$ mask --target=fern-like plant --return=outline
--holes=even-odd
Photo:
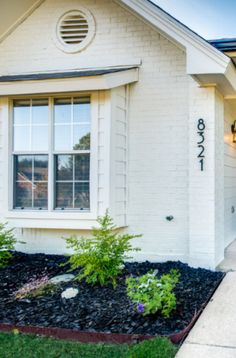
[[[13,233],[13,229],[7,229],[6,224],[0,223],[0,268],[2,268],[6,267],[8,263],[12,256],[12,252],[11,254],[10,250],[13,250],[16,242],[16,240]]]
[[[133,238],[141,237],[139,235],[119,234],[115,225],[114,224],[112,219],[107,210],[106,213],[103,217],[98,217],[99,228],[92,228],[92,236],[87,238],[83,237],[79,238],[73,236],[65,239],[67,243],[68,248],[72,248],[75,252],[70,257],[68,262],[73,270],[80,268],[79,274],[75,278],[80,281],[84,278],[87,283],[104,285],[112,283],[114,288],[117,283],[117,277],[121,274],[123,267],[123,261],[132,258],[126,255],[127,253],[133,251],[138,251],[138,248],[133,248],[130,242]]]

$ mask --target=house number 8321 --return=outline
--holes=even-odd
[[[204,165],[205,153],[204,155],[205,149],[204,143],[205,141],[205,123],[203,119],[199,119],[198,122],[197,128],[198,132],[197,132],[200,138],[199,139],[197,143],[198,144],[199,152],[198,156],[200,165],[201,172],[202,171],[204,170]]]

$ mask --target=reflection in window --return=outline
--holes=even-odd
[[[14,100],[13,114],[14,136],[14,151],[20,152],[21,151],[48,151],[48,99],[34,99],[32,100]]]
[[[29,208],[32,209],[46,209],[48,205],[48,162],[48,155],[15,155],[14,158],[14,172],[15,182],[14,189],[15,187],[14,198],[14,208],[18,208],[25,209]]]
[[[37,99],[19,99],[13,101],[13,157],[14,167],[13,208],[18,209],[48,209],[48,186],[51,190],[49,209],[67,209],[90,210],[90,144],[91,122],[91,110],[90,97],[69,97],[51,100],[47,98]],[[49,127],[52,132],[49,139]]]
[[[90,98],[84,97],[80,98],[76,98],[54,99],[54,144],[55,150],[59,151],[74,150],[90,150],[90,130],[91,132],[90,124]]]
[[[89,192],[90,170],[90,154],[74,154],[72,155],[57,155],[55,159],[56,175],[56,208],[67,209],[73,209],[88,210],[90,205],[89,204]]]

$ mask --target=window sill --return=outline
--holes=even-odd
[[[91,228],[97,226],[97,216],[92,213],[86,212],[83,213],[79,212],[68,212],[64,211],[54,212],[38,211],[34,212],[10,211],[4,215],[5,220],[8,221],[11,226],[17,228],[24,228],[47,229],[61,229],[84,230],[91,230]]]

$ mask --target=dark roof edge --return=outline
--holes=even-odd
[[[236,49],[236,38],[224,38],[220,39],[216,39],[207,41],[213,46],[219,50],[223,52],[231,51],[235,51]]]
[[[89,70],[79,71],[67,72],[45,73],[36,73],[30,74],[14,75],[0,76],[0,82],[12,82],[21,81],[42,80],[57,79],[76,78],[85,77],[96,76],[100,76],[102,75],[115,73],[137,68],[137,66],[135,67],[127,67],[108,69]]]

